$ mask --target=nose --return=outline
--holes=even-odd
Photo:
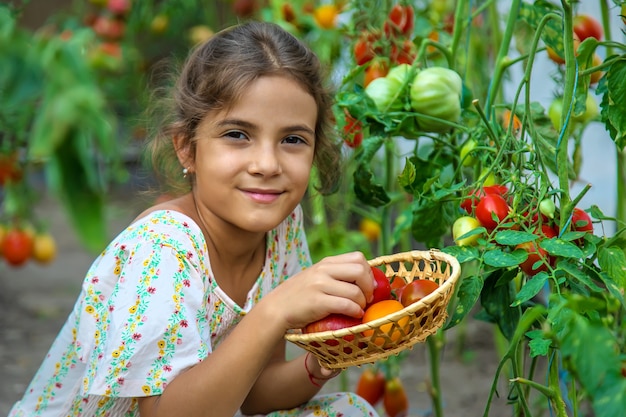
[[[254,147],[251,149],[250,162],[248,172],[252,175],[273,176],[282,173],[281,161],[278,146],[272,143],[264,143]]]

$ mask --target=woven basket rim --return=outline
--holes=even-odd
[[[326,339],[330,337],[339,338],[353,334],[358,334],[363,332],[397,320],[426,306],[436,299],[450,287],[454,285],[460,276],[460,265],[457,258],[435,249],[431,249],[427,251],[415,250],[377,257],[368,261],[370,266],[377,266],[393,262],[413,262],[416,260],[436,260],[445,261],[452,269],[450,276],[434,291],[425,297],[414,303],[402,309],[366,323],[362,323],[357,325],[336,330],[331,330],[306,334],[294,329],[286,334],[285,338],[290,341],[313,341],[321,339]]]

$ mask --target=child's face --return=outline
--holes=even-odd
[[[249,86],[238,102],[228,110],[210,112],[198,126],[196,137],[197,143],[194,169],[199,203],[209,211],[208,223],[223,221],[246,231],[265,232],[275,227],[297,206],[306,191],[314,156],[317,107],[314,98],[294,81],[285,77],[267,76],[259,79]]]

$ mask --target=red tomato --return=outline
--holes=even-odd
[[[409,404],[407,395],[402,382],[398,376],[386,381],[383,397],[383,403],[385,411],[388,417],[403,417],[408,415]]]
[[[361,319],[341,314],[331,314],[324,318],[304,326],[303,333],[314,333],[333,330],[338,330],[349,327],[355,326],[361,324]]]
[[[0,186],[3,186],[7,181],[15,182],[20,181],[22,177],[22,173],[17,160],[17,152],[12,154],[0,154]]]
[[[405,39],[402,43],[400,49],[395,43],[391,45],[390,60],[396,65],[406,64],[411,65],[416,57],[416,48],[414,43],[410,39]]]
[[[354,46],[354,54],[357,65],[363,65],[368,62],[372,60],[375,56],[375,54],[371,44],[367,39],[359,39]]]
[[[391,299],[391,292],[392,288],[390,283],[384,272],[378,268],[372,266],[372,272],[374,276],[377,286],[374,290],[374,294],[373,301],[369,304],[373,304],[380,301],[387,300]]]
[[[503,185],[495,184],[497,185],[486,186],[480,189],[473,190],[467,198],[461,202],[461,208],[465,210],[468,214],[472,214],[479,200],[484,196],[488,194],[498,194],[504,196],[508,191],[508,187]]]
[[[384,31],[387,37],[393,37],[399,35],[409,35],[413,32],[414,24],[414,9],[409,5],[403,5],[397,4],[392,7],[389,13],[387,21],[384,24]]]
[[[400,302],[406,307],[420,300],[435,291],[439,286],[436,282],[426,279],[416,279],[409,283],[402,289]]]
[[[33,240],[31,235],[27,231],[19,229],[11,229],[6,234],[2,243],[2,252],[5,259],[11,266],[21,266],[31,257],[33,249]]]
[[[593,226],[591,218],[586,212],[579,208],[574,208],[572,216],[571,224],[572,230],[582,232],[593,232]]]
[[[385,378],[384,373],[377,369],[372,367],[368,367],[362,372],[357,383],[355,393],[364,399],[374,407],[383,397],[385,385]]]
[[[505,199],[500,194],[487,194],[481,198],[476,208],[476,217],[485,228],[490,231],[496,228],[499,223],[508,215],[510,208]]]
[[[603,29],[601,23],[593,17],[585,14],[581,14],[574,17],[573,26],[573,30],[575,34],[580,40],[582,43],[587,37],[592,37],[598,40],[602,40],[603,34]]]
[[[526,260],[520,264],[520,268],[529,276],[533,276],[540,272],[548,269],[548,264],[552,264],[553,260],[545,250],[539,246],[538,241],[531,242],[527,242],[517,245],[515,249],[520,249],[524,250],[529,254]],[[539,260],[543,262],[536,268],[532,268]]]
[[[389,70],[388,66],[383,60],[377,60],[372,62],[365,72],[364,81],[364,87],[366,87],[374,80],[378,78],[384,77],[388,74]]]
[[[343,133],[344,141],[348,146],[352,148],[356,148],[361,145],[363,138],[362,127],[361,123],[346,112],[346,125],[344,126]]]

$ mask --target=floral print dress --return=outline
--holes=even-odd
[[[302,211],[299,207],[275,229],[268,233],[265,265],[259,277],[249,292],[244,306],[238,306],[222,291],[213,278],[204,238],[197,224],[180,212],[167,210],[155,211],[133,223],[115,238],[93,263],[85,277],[80,295],[71,313],[21,400],[12,407],[9,417],[64,416],[97,416],[126,417],[139,416],[137,397],[159,395],[179,373],[203,360],[261,298],[287,278],[311,264],[302,223]],[[325,415],[330,416],[375,415],[369,404],[352,394],[339,393],[315,397],[311,402],[296,409],[274,413],[283,416]]]

